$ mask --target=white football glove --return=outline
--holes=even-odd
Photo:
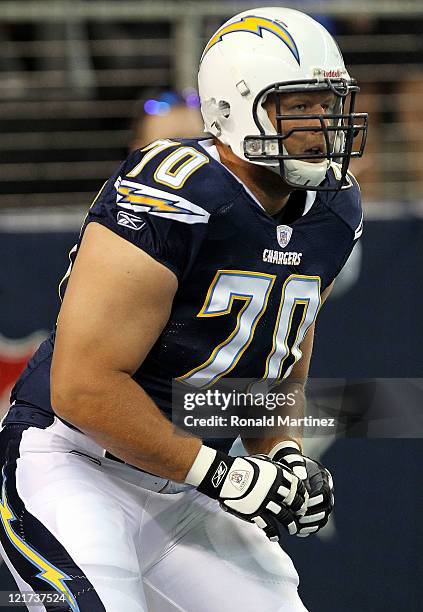
[[[186,479],[187,483],[197,486],[198,490],[210,497],[218,500],[223,509],[241,519],[254,523],[263,530],[269,539],[277,542],[286,531],[291,535],[297,534],[299,530],[298,519],[305,513],[308,500],[308,494],[304,483],[286,466],[273,461],[268,456],[260,455],[234,458],[203,445]]]
[[[334,492],[332,476],[329,471],[319,462],[302,455],[299,445],[294,440],[287,440],[276,445],[269,454],[270,458],[291,468],[294,474],[303,481],[309,494],[306,511],[304,515],[298,518],[298,537],[305,537],[320,530],[327,524],[329,516],[333,509],[334,505]]]

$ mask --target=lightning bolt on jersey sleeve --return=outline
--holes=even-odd
[[[117,172],[104,186],[89,211],[84,226],[91,222],[100,223],[141,249],[172,270],[180,281],[187,273],[194,261],[206,233],[211,214],[205,205],[198,203],[198,184],[207,182],[207,167],[209,160],[207,155],[197,149],[172,141],[158,141],[144,150],[132,153]]]

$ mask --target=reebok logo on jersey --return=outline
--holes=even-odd
[[[219,486],[227,472],[228,468],[227,464],[222,461],[221,461],[218,466],[212,478],[212,485],[216,488]]]
[[[231,483],[237,490],[242,492],[247,484],[250,478],[250,472],[246,470],[238,470],[230,472],[229,479]]]
[[[263,252],[263,261],[269,263],[281,265],[294,266],[300,265],[302,258],[303,253],[293,252],[287,252],[265,249]]]
[[[119,211],[117,217],[117,224],[122,226],[127,227],[136,231],[140,230],[141,228],[145,226],[145,222],[138,217],[129,213],[125,212]]]

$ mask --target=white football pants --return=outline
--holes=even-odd
[[[55,419],[55,423],[45,429],[30,427],[20,431],[15,462],[12,450],[4,468],[1,507],[2,555],[22,591],[59,591],[66,594],[66,606],[57,608],[40,605],[30,608],[32,612],[52,610],[132,612],[306,612],[297,592],[298,576],[291,560],[277,543],[270,542],[257,527],[222,511],[217,502],[208,498],[189,486],[173,483],[104,457],[104,451],[88,438]]]

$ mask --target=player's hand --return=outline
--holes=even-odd
[[[278,541],[287,530],[290,535],[298,534],[300,527],[298,520],[307,511],[308,493],[303,482],[286,466],[273,461],[268,456],[260,455],[233,458],[203,446],[196,460],[197,468],[201,462],[201,454],[208,457],[204,464],[208,468],[198,486],[198,490],[212,498],[219,500],[222,509],[246,521],[253,522],[264,531],[269,539]],[[189,478],[193,469],[192,467],[186,481],[196,485],[201,469],[197,471],[197,478]],[[209,458],[213,456],[209,453],[215,454],[211,464]]]
[[[309,458],[305,456],[306,467],[308,476],[305,484],[309,493],[309,499],[307,503],[307,509],[305,515],[299,518],[300,529],[297,535],[300,537],[305,537],[311,533],[315,533],[324,527],[327,523],[334,506],[334,493],[332,476],[327,468],[317,461]]]
[[[296,442],[289,440],[280,443],[273,448],[269,455],[273,460],[281,463],[291,468],[294,474],[298,476],[304,483],[309,494],[306,511],[304,515],[298,518],[298,537],[305,537],[322,529],[327,523],[334,506],[334,493],[332,476],[329,471],[319,462],[302,455],[299,447]]]

